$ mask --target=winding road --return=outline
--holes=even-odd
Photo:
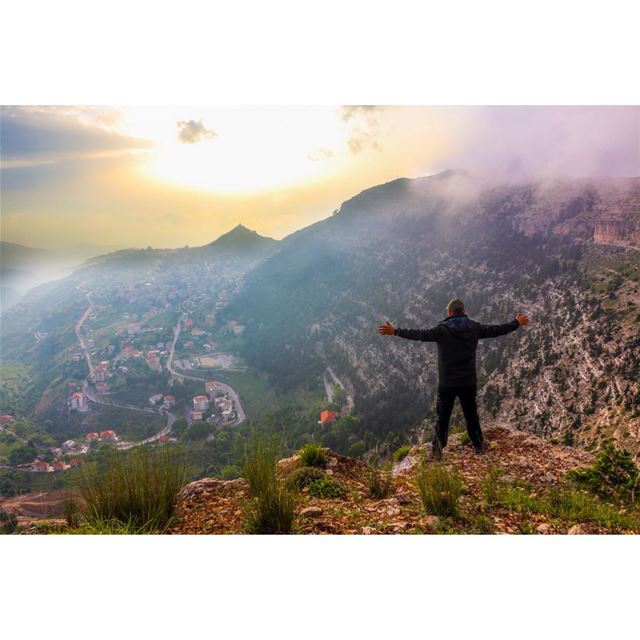
[[[98,398],[94,388],[86,379],[83,384],[83,391],[87,398],[93,403],[125,409],[129,410],[142,412],[146,414],[156,413],[153,409],[147,408],[143,408],[128,404],[122,403],[109,402]],[[81,330],[82,326],[93,309],[93,305],[90,299],[91,292],[86,292],[86,297],[90,305],[75,325],[75,333],[88,365],[90,372],[90,377],[94,377],[94,370],[89,349],[81,334]],[[145,444],[153,443],[162,437],[170,434],[172,426],[176,418],[172,413],[165,411],[164,413],[167,417],[167,424],[160,431],[146,439],[136,442],[126,443],[120,448],[127,449]]]
[[[83,392],[90,401],[97,404],[146,413],[157,413],[153,409],[140,407],[130,404],[110,402],[97,397],[94,387],[90,384],[88,379],[83,382]],[[90,298],[91,292],[85,292],[89,306],[76,324],[75,329],[76,336],[88,365],[91,379],[94,375],[94,369],[89,348],[82,336],[81,330],[83,325],[93,308],[93,304]],[[167,424],[159,432],[141,441],[123,443],[122,450],[146,444],[150,444],[171,433],[172,425],[176,419],[175,415],[166,410],[162,412],[167,418]],[[205,382],[202,378],[183,374],[173,369],[173,361],[176,343],[181,329],[181,320],[179,320],[174,329],[174,335],[167,363],[167,369],[174,376],[178,378],[195,380],[199,382]],[[246,415],[243,409],[237,392],[227,384],[217,381],[217,385],[233,399],[237,415],[236,420],[225,426],[235,426],[246,420]]]
[[[181,320],[178,321],[174,329],[174,337],[171,346],[169,356],[167,362],[167,368],[170,373],[177,378],[193,380],[200,382],[204,382],[203,378],[189,375],[178,372],[173,366],[173,361],[175,348],[181,329]],[[241,404],[240,399],[236,391],[230,386],[217,380],[216,385],[224,391],[233,399],[237,415],[236,420],[225,426],[235,426],[246,420],[246,415]]]

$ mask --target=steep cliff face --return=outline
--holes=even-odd
[[[513,220],[513,228],[519,232],[528,235],[538,234],[549,235],[558,235],[576,241],[592,241],[598,244],[623,244],[640,246],[638,228],[640,221],[640,182],[638,178],[623,179],[559,181],[552,184],[538,184],[533,187],[531,198]]]
[[[636,240],[635,234],[631,232],[631,225],[622,220],[603,220],[595,223],[595,227],[593,235],[593,241],[597,244],[609,244],[613,245],[626,244],[634,244]]]

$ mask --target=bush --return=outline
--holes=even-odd
[[[395,462],[399,462],[405,458],[408,454],[411,449],[411,445],[403,445],[395,450],[393,454],[393,459]]]
[[[366,481],[369,497],[376,499],[383,499],[388,497],[393,490],[394,486],[392,477],[388,470],[384,470],[375,464],[368,469]]]
[[[272,442],[268,442],[262,438],[254,436],[244,463],[244,475],[249,485],[250,498],[245,507],[246,528],[249,533],[260,534],[289,534],[292,528],[296,501],[294,494],[281,485],[276,474],[277,451]]]
[[[242,470],[239,466],[235,465],[225,465],[221,470],[221,475],[224,480],[231,480],[242,477]]]
[[[498,504],[510,510],[526,513],[545,514],[571,523],[592,522],[602,527],[640,531],[640,519],[636,515],[623,513],[611,505],[602,502],[596,497],[580,491],[566,487],[556,488],[540,496],[533,495],[526,488],[508,485],[499,487],[499,495]]]
[[[344,498],[346,495],[346,491],[343,485],[332,477],[324,475],[322,478],[315,480],[309,484],[309,494],[319,498]]]
[[[614,498],[632,502],[637,501],[640,488],[640,471],[628,452],[617,448],[609,443],[597,455],[594,464],[589,468],[578,470],[571,470],[566,474],[569,479],[589,489],[599,496],[606,498]]]
[[[173,519],[177,495],[185,481],[185,463],[178,459],[166,448],[158,450],[143,446],[125,454],[112,450],[106,452],[102,463],[85,464],[81,468],[80,491],[84,504],[84,516],[89,526],[110,522],[115,527],[125,525],[129,533],[147,533],[167,530]]]
[[[5,497],[11,497],[15,496],[17,492],[16,487],[13,481],[9,477],[5,477],[0,480],[0,496]]]
[[[493,505],[497,503],[499,499],[500,478],[504,472],[503,468],[492,467],[487,474],[481,481],[481,488],[482,494],[488,505]]]
[[[79,514],[80,516],[78,505],[75,499],[71,494],[67,494],[64,499],[63,508],[65,520],[67,524],[70,528],[74,528],[78,526],[79,522]]]
[[[365,443],[362,441],[356,441],[349,447],[348,452],[348,456],[355,458],[359,458],[363,456],[367,449]]]
[[[305,466],[322,468],[326,467],[328,462],[328,457],[325,449],[319,445],[314,443],[310,443],[303,448],[300,453],[302,467]]]
[[[457,472],[448,470],[444,465],[432,464],[422,467],[416,478],[416,484],[421,497],[423,506],[427,514],[443,516],[456,516],[458,512],[458,501],[463,489],[462,480]]]
[[[286,481],[287,488],[293,491],[300,491],[311,483],[324,477],[325,475],[323,471],[315,467],[299,467],[291,472]]]
[[[0,508],[0,534],[11,534],[15,532],[17,528],[17,516],[13,513],[7,512]]]

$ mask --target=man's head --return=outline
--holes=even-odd
[[[447,306],[447,310],[448,316],[464,314],[465,310],[463,302],[459,299],[452,299]]]

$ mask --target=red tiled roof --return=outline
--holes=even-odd
[[[324,424],[326,422],[333,422],[338,415],[338,412],[327,410],[323,410],[320,415],[320,422]]]

